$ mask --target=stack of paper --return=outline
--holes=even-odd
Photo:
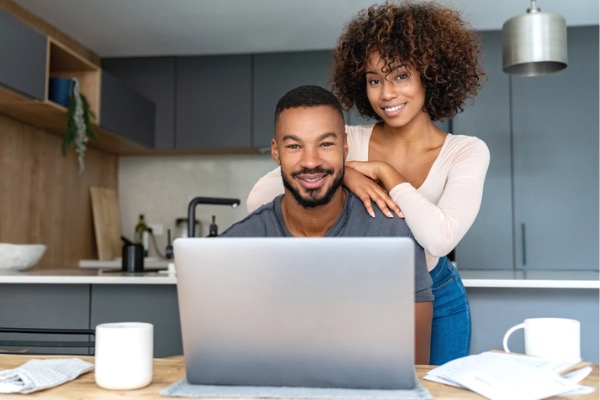
[[[594,388],[577,384],[586,377],[593,369],[589,366],[584,366],[561,376],[561,372],[573,368],[573,363],[559,362],[521,355],[497,352],[485,352],[480,354],[464,357],[447,363],[430,371],[424,378],[428,380],[465,388],[473,391],[492,400],[529,400],[542,399],[557,395],[593,393]]]

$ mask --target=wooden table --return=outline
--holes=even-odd
[[[128,398],[151,399],[168,399],[160,396],[160,391],[185,376],[185,370],[182,357],[172,357],[174,358],[154,359],[154,367],[153,380],[149,386],[137,390],[123,391],[112,391],[99,388],[95,383],[93,370],[66,384],[50,389],[26,395],[18,394],[10,395],[0,394],[0,400],[9,399],[25,400],[31,398],[55,399],[106,400]],[[482,399],[484,398],[470,391],[421,379],[433,366],[416,366],[417,374],[424,385],[435,399],[459,400]],[[591,394],[580,396],[554,397],[551,399],[564,400],[597,400],[599,396],[598,388],[599,384],[599,370],[597,364],[590,375],[581,384],[595,387],[596,391]],[[0,354],[0,370],[15,368],[34,358],[63,358],[67,356],[46,356],[6,355]],[[89,362],[94,362],[94,357],[78,357]]]

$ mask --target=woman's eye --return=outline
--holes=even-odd
[[[396,80],[404,80],[408,78],[408,74],[406,73],[400,73],[396,76]]]
[[[378,84],[381,82],[377,79],[369,79],[368,82],[369,85],[373,86]]]

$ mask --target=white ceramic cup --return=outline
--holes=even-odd
[[[524,330],[525,352],[527,355],[545,358],[550,360],[567,361],[575,363],[581,361],[580,348],[580,322],[572,319],[558,318],[532,318],[525,319],[523,323],[515,325],[508,330],[504,336],[503,345],[505,351],[510,352],[508,345],[508,340],[511,334],[517,330],[523,328]]]
[[[124,390],[137,389],[148,385],[152,381],[153,367],[153,325],[149,323],[133,322],[120,322],[118,323],[107,323],[97,325],[95,333],[95,381],[98,386],[105,389]]]

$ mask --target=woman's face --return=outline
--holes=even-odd
[[[384,61],[377,52],[373,52],[367,60],[366,71],[366,88],[367,96],[371,106],[377,115],[388,125],[395,127],[403,127],[419,118],[430,118],[423,108],[425,100],[425,89],[421,82],[419,74],[402,65],[391,71],[386,67]]]

